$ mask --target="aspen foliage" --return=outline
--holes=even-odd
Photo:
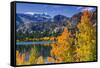
[[[82,17],[81,15],[81,20],[78,24],[77,26],[78,30],[76,33],[76,41],[75,43],[76,47],[77,59],[78,63],[80,61],[92,61],[96,60],[96,27],[93,26],[91,20],[90,22],[91,14],[89,11],[84,11]]]
[[[36,64],[44,64],[45,62],[43,56],[41,56],[37,58],[37,60]]]
[[[55,57],[56,59],[56,63],[59,62],[57,63],[66,62],[72,62],[72,51],[71,53],[72,50],[70,44],[71,46],[70,42],[69,37],[70,39],[70,31],[69,33],[67,28],[64,28],[64,29],[61,35],[57,37],[57,43],[56,44],[52,44],[52,46],[51,55]]]

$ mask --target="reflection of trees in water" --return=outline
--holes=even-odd
[[[50,56],[50,54],[51,46],[41,46],[40,49],[41,50],[37,52],[41,53],[38,55],[45,57]]]
[[[19,45],[16,47],[16,58],[17,62],[16,60],[17,64],[33,64],[40,63],[39,60],[40,59],[42,60],[40,61],[45,63],[45,59],[49,56],[50,56],[51,46],[49,45],[21,45],[23,46]],[[22,61],[24,62],[19,62]]]
[[[31,50],[31,48],[35,48],[37,50],[37,54],[38,56],[42,56],[45,57],[50,56],[50,54],[51,46],[45,46],[42,44],[43,45],[40,44],[36,45],[17,45],[16,50],[20,51],[18,52],[22,54],[25,53],[25,56],[29,55],[29,54]]]

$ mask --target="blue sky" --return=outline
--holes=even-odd
[[[92,11],[96,9],[95,7],[82,7],[78,6],[80,7],[76,6],[69,6],[55,5],[50,5],[42,4],[38,4],[24,3],[17,3],[16,6],[16,13],[46,13],[53,17],[54,16],[59,14],[64,15],[68,17],[70,17],[75,14],[82,11],[87,10]]]

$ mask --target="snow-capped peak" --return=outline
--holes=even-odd
[[[34,15],[34,12],[25,12],[24,14]]]
[[[47,13],[45,12],[39,13],[41,12],[24,12],[24,14],[34,15],[35,14],[42,14],[40,15],[44,14],[47,15]]]

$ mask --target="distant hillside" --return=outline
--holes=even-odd
[[[32,37],[36,37],[49,36],[53,36],[51,35],[56,36],[62,33],[64,27],[70,28],[68,26],[70,23],[71,25],[70,27],[74,29],[76,25],[77,25],[80,20],[82,13],[83,12],[78,12],[80,13],[75,14],[71,17],[70,18],[63,15],[57,15],[52,18],[51,16],[44,13],[42,14],[25,14],[17,13],[16,16],[16,28],[17,34],[16,34],[18,39],[19,38],[26,36],[25,37],[27,36],[30,37],[28,36]],[[92,16],[91,18],[92,24],[96,24],[96,20],[97,22],[96,17],[96,11],[94,11],[93,13],[92,11]]]

